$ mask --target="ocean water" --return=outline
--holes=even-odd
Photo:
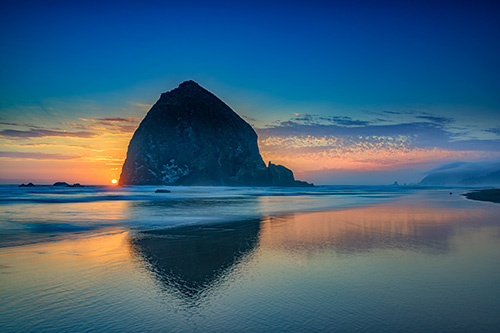
[[[64,188],[0,186],[0,332],[49,331],[79,332],[92,331],[142,332],[146,331],[257,332],[280,331],[340,331],[499,331],[500,324],[500,204],[467,200],[461,194],[468,189],[377,186],[325,186],[301,189],[284,188],[166,187],[172,193],[154,193],[158,186]]]
[[[106,186],[90,186],[79,188],[44,186],[34,187],[0,186],[0,247],[63,238],[110,229],[138,230],[224,222],[241,221],[296,212],[324,210],[362,205],[402,195],[416,189],[407,189],[389,186],[381,187],[320,187],[303,189],[290,188],[242,187],[188,187],[128,186],[124,187]],[[154,193],[159,188],[172,191],[170,193]]]

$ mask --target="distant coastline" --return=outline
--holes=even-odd
[[[477,190],[464,194],[464,195],[467,199],[481,201],[485,201],[497,203],[500,203],[500,189],[487,189],[483,190]]]

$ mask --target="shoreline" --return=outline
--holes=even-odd
[[[481,201],[491,202],[496,203],[500,203],[500,189],[484,189],[482,190],[474,190],[474,191],[463,194],[462,195],[466,197],[466,198],[470,200]]]
[[[350,210],[375,208],[386,205],[395,206],[403,205],[416,199],[435,204],[435,199],[454,200],[459,198],[449,196],[447,191],[440,189],[440,191],[410,191],[380,192],[362,191],[356,193],[337,191],[333,190],[329,193],[314,191],[310,194],[313,198],[317,198],[310,207],[297,205],[291,206],[289,200],[282,199],[291,193],[285,192],[279,194],[278,199],[271,190],[268,197],[261,200],[260,207],[252,200],[250,208],[254,206],[262,209],[261,214],[252,214],[246,215],[242,213],[253,213],[248,208],[240,214],[223,214],[217,219],[203,219],[199,216],[193,223],[183,219],[177,219],[175,214],[171,223],[148,225],[131,221],[129,216],[121,216],[114,225],[109,225],[107,221],[101,220],[91,224],[74,221],[48,221],[30,224],[26,228],[15,231],[5,232],[0,240],[0,248],[56,241],[81,237],[94,237],[104,231],[111,229],[119,229],[140,237],[151,238],[182,238],[188,236],[205,237],[207,233],[213,234],[213,230],[241,229],[246,223],[258,220],[262,221],[270,219],[283,219],[292,216],[306,216],[317,213],[337,213]],[[470,193],[463,194],[467,199],[500,202],[500,189],[476,191],[469,189]],[[207,198],[202,195],[197,195],[197,199],[220,202],[227,197],[217,195]],[[171,205],[164,207],[162,199],[158,198],[151,207],[157,207],[162,211]],[[184,198],[191,200],[189,191],[182,196],[170,202],[181,202]],[[270,209],[276,200],[277,205],[282,205],[282,209]],[[84,197],[84,202],[75,202],[95,206]],[[250,192],[243,192],[250,198],[257,193]],[[477,193],[488,192],[480,200]],[[91,206],[81,206],[83,214]],[[496,198],[491,198],[491,191],[498,193]],[[140,193],[132,193],[144,200]],[[243,205],[235,205],[235,208],[241,209]],[[115,207],[117,211],[123,208],[122,206]],[[149,221],[149,214],[144,221]],[[231,199],[234,193],[230,191]],[[151,195],[148,199],[157,197]],[[474,192],[473,197],[468,195]]]

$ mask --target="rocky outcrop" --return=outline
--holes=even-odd
[[[70,185],[66,182],[56,182],[52,185],[54,186],[63,187],[69,187]]]
[[[134,134],[129,145],[126,159],[123,165],[119,183],[123,185],[196,185],[219,186],[313,186],[307,183],[295,181],[292,171],[282,166],[271,164],[266,166],[259,152],[257,141],[257,135],[251,126],[235,113],[232,109],[211,93],[192,81],[187,81],[175,89],[162,95],[145,117]]]
[[[60,187],[84,187],[86,186],[79,184],[81,183],[76,183],[72,185],[71,185],[66,182],[57,182],[53,184],[53,186]]]
[[[486,189],[484,190],[478,190],[463,194],[467,199],[482,201],[487,201],[491,202],[500,203],[500,189]]]

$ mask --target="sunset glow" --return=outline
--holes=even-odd
[[[7,128],[0,133],[0,167],[2,171],[2,177],[12,179],[16,182],[23,182],[27,180],[38,183],[52,183],[58,181],[76,182],[88,184],[105,184],[119,175],[126,153],[126,147],[138,123],[137,118],[99,118],[88,120],[78,120],[74,123],[60,124],[68,129],[61,131],[52,131],[32,130],[38,125],[12,123],[2,127]],[[100,123],[99,127],[86,124],[89,123]],[[83,128],[86,132],[77,132]]]
[[[114,25],[92,10],[88,14],[95,18],[93,27],[82,32],[81,25],[88,23],[74,11],[56,6],[35,7],[36,16],[25,16],[25,9],[13,3],[4,5],[2,21],[6,25],[0,41],[5,52],[1,54],[0,97],[0,183],[14,184],[25,182],[48,184],[57,181],[102,184],[119,177],[131,137],[143,118],[162,93],[171,90],[186,80],[193,80],[213,93],[253,126],[259,137],[259,148],[264,160],[285,165],[308,181],[336,183],[341,172],[359,173],[350,180],[362,184],[376,173],[382,184],[390,180],[395,169],[407,181],[419,181],[430,170],[452,162],[487,162],[500,160],[500,127],[498,90],[500,86],[499,48],[496,9],[453,6],[448,11],[424,5],[409,9],[402,5],[388,9],[366,3],[368,16],[360,20],[357,7],[321,4],[307,9],[292,3],[285,12],[281,6],[268,6],[270,17],[261,10],[253,11],[206,7],[210,14],[194,11],[180,3],[169,9],[179,13],[171,20],[163,21],[161,6],[139,6]],[[121,33],[125,36],[144,36],[138,47],[130,40],[111,37]],[[205,22],[203,35],[196,24],[185,26],[184,16],[194,22]],[[213,42],[218,52],[212,52],[206,36],[216,36]],[[186,27],[181,34],[171,34],[180,26]],[[55,39],[54,28],[63,34]],[[254,22],[264,23],[248,30]],[[210,15],[221,19],[206,21]],[[20,42],[35,39],[37,43]],[[107,34],[110,27],[117,30]]]

